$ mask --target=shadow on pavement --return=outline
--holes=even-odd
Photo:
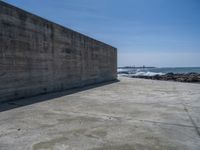
[[[52,99],[57,98],[68,95],[83,91],[88,90],[95,88],[97,88],[105,85],[112,84],[118,82],[119,82],[119,80],[116,80],[112,81],[90,85],[83,87],[79,88],[75,88],[63,91],[52,93],[48,93],[40,95],[39,95],[32,97],[20,99],[8,101],[0,102],[0,112],[6,111],[12,109],[19,108],[17,107],[22,107],[28,105],[45,101],[54,100]]]

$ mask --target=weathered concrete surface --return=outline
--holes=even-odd
[[[26,97],[39,94],[52,92],[92,84],[116,79],[117,75],[117,50],[113,47],[84,35],[61,26],[29,13],[10,5],[0,1],[0,102],[18,98]]]
[[[200,84],[180,83],[140,79],[120,78],[120,82],[115,83],[83,91],[58,98],[50,99],[46,101],[6,111],[0,113],[0,149],[3,150],[91,150],[199,150],[200,146],[200,137],[199,133],[200,127]],[[33,100],[32,98],[22,101],[15,102],[15,105],[19,105],[25,102]],[[42,97],[49,97],[50,95],[35,97],[34,99],[39,99]]]

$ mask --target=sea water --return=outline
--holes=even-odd
[[[171,67],[163,68],[126,68],[120,67],[122,68],[118,68],[118,74],[120,75],[127,76],[125,75],[138,76],[148,76],[163,75],[167,73],[200,73],[200,67],[179,67],[169,68]]]

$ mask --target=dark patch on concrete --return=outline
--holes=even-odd
[[[96,122],[100,120],[99,118],[93,117],[75,116],[77,117],[69,117],[61,119],[59,119],[57,120],[61,123],[79,122],[81,125],[81,123],[88,122]]]
[[[65,145],[68,140],[68,138],[64,137],[58,137],[60,138],[55,138],[51,140],[47,141],[41,142],[38,143],[33,145],[33,150],[42,150],[46,149],[51,150],[55,150],[56,146],[59,147],[59,145],[62,149],[62,145]]]
[[[97,148],[89,149],[92,150],[177,150],[177,148],[169,145],[167,146],[156,145],[156,143],[154,146],[150,146],[149,144],[149,146],[145,145],[145,142],[144,145],[138,144],[130,144],[114,145],[105,145],[101,147]]]
[[[105,138],[107,135],[107,131],[104,129],[94,129],[91,131],[88,132],[90,133],[87,133],[84,135],[90,138],[94,138],[96,139]]]

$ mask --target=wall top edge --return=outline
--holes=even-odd
[[[49,20],[35,14],[31,13],[27,11],[12,5],[8,3],[1,0],[0,0],[0,4],[1,6],[5,6],[16,10],[19,11],[20,11],[27,14],[37,18],[44,21],[59,27],[63,28],[63,29],[71,31],[81,35],[92,40],[97,42],[108,46],[116,50],[117,50],[117,48],[112,46],[108,44],[103,42],[91,37],[76,31],[72,29],[68,28],[64,26]]]

